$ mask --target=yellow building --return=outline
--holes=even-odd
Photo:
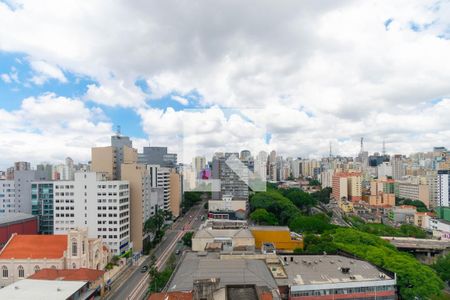
[[[292,251],[297,248],[303,248],[303,240],[300,235],[295,233],[291,233],[288,227],[276,226],[255,226],[249,228],[253,235],[255,239],[255,248],[260,248],[265,243],[272,243],[277,250],[286,251]]]

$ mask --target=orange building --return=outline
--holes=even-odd
[[[340,172],[342,173],[337,173],[333,175],[332,180],[332,195],[336,201],[340,201],[344,198],[350,201],[355,202],[362,200],[362,190],[361,188],[362,176],[360,172]]]
[[[383,178],[379,178],[381,179],[373,180],[371,182],[370,194],[369,199],[369,205],[374,206],[395,206],[395,197],[394,186],[395,180],[391,179]]]
[[[274,226],[255,226],[249,228],[253,235],[255,239],[255,248],[261,248],[264,243],[271,243],[275,246],[276,250],[287,251],[292,251],[297,248],[303,248],[303,240],[300,235],[295,233],[291,233],[288,227]]]

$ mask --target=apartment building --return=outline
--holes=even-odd
[[[127,251],[130,246],[130,193],[128,181],[116,181],[107,180],[107,175],[102,173],[90,172],[76,172],[74,181],[66,181],[54,182],[54,234],[61,234],[77,228],[88,228],[88,234],[90,238],[102,238],[104,243],[110,247],[112,254],[119,255]]]
[[[14,181],[12,180],[0,180],[0,216],[11,213],[15,213],[15,188]]]
[[[361,190],[362,174],[359,172],[341,172],[333,175],[332,184],[332,194],[335,200],[339,201],[343,198],[353,202],[362,200],[362,188]]]
[[[421,181],[408,180],[410,181],[398,181],[395,183],[396,187],[396,197],[402,198],[422,201],[428,208],[430,205],[430,198],[429,188],[428,184],[420,182]]]
[[[36,181],[31,183],[31,195],[32,215],[37,216],[38,218],[38,232],[41,234],[53,234],[54,226],[54,181]]]
[[[437,201],[438,206],[446,207],[450,207],[450,170],[439,170],[437,176]]]
[[[371,183],[370,193],[369,200],[369,205],[374,206],[395,206],[395,198],[394,185],[395,181],[393,179],[381,178],[383,179],[372,180]]]

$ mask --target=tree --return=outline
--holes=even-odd
[[[192,247],[192,242],[193,232],[186,232],[182,238],[182,241],[185,246]]]
[[[267,210],[263,208],[259,208],[254,211],[254,212],[250,214],[250,219],[256,222],[257,224],[262,225],[277,225],[278,223],[276,216],[274,214],[267,212]]]
[[[431,265],[436,271],[438,275],[441,279],[449,284],[450,284],[450,254],[447,255],[442,257],[439,257],[435,264]]]
[[[309,209],[315,205],[317,204],[315,199],[309,194],[299,189],[291,189],[285,196],[289,199],[299,208],[303,210]]]
[[[319,191],[312,193],[311,196],[318,202],[325,203],[325,204],[329,203],[332,189],[329,187],[325,187],[327,188],[324,188]]]
[[[309,179],[309,185],[312,186],[319,186],[321,185],[319,181],[316,179]]]
[[[301,233],[322,233],[328,230],[334,229],[336,226],[329,223],[329,217],[324,214],[318,214],[311,216],[303,216],[299,215],[292,219],[289,224],[290,230]]]
[[[184,195],[181,205],[183,212],[187,212],[189,209],[202,200],[202,192],[195,191],[191,191],[189,192],[185,192]]]
[[[165,213],[161,210],[157,210],[157,211],[154,216],[150,217],[144,224],[144,230],[146,233],[150,233],[154,236],[154,240],[158,241],[162,238],[163,234],[162,227],[164,225],[165,217]]]
[[[361,258],[397,274],[397,282],[400,294],[403,299],[429,299],[435,296],[440,296],[443,286],[443,282],[431,268],[422,264],[409,254],[400,252],[391,244],[372,234],[366,233],[350,228],[338,228],[332,233],[333,241],[337,248],[353,254]]]

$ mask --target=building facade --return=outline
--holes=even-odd
[[[71,230],[67,234],[55,235],[20,235],[14,234],[0,252],[0,288],[30,276],[43,268],[62,269],[78,269],[76,268],[104,269],[108,261],[109,257],[108,248],[104,246],[101,239],[88,239],[87,230]]]
[[[54,224],[54,182],[50,181],[44,181],[40,182],[31,182],[31,193],[32,215],[37,216],[38,218],[38,232],[41,234],[53,234]]]
[[[437,176],[437,198],[438,206],[446,207],[450,207],[450,170],[439,170]]]
[[[76,172],[74,181],[66,181],[54,182],[54,234],[62,234],[77,228],[88,228],[88,236],[91,238],[102,238],[105,244],[110,248],[112,253],[116,255],[122,254],[129,249],[130,237],[130,193],[128,181],[107,180],[107,176],[103,173],[89,172]]]

